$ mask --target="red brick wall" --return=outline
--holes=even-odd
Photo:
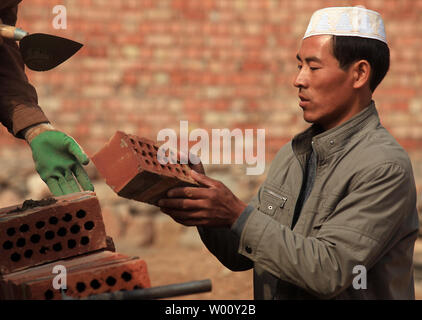
[[[351,1],[305,0],[34,0],[22,2],[17,24],[33,33],[43,31],[83,42],[84,47],[70,60],[52,71],[41,73],[27,72],[38,91],[40,104],[53,123],[76,139],[91,154],[99,149],[116,130],[148,137],[154,139],[161,128],[179,129],[179,120],[188,120],[191,128],[266,128],[267,162],[271,160],[278,149],[296,133],[307,126],[303,119],[292,82],[297,70],[295,56],[310,17],[314,10],[324,7],[362,4],[381,13],[384,19],[392,58],[390,71],[374,95],[383,123],[405,148],[410,152],[417,177],[422,178],[421,158],[422,142],[422,22],[422,0],[373,0]],[[56,30],[52,28],[53,8],[57,3],[67,7],[67,30]],[[0,136],[1,145],[15,146],[17,142],[3,130]]]

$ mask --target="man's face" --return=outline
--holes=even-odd
[[[297,56],[298,62],[298,73],[293,85],[299,89],[298,95],[300,99],[299,105],[303,110],[304,120],[311,123],[316,123],[321,125],[326,130],[330,129],[342,123],[347,116],[350,110],[354,94],[351,68],[345,71],[340,68],[338,60],[332,55],[332,37],[328,35],[311,36],[303,40]]]

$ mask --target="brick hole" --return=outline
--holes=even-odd
[[[106,279],[106,281],[107,285],[112,286],[114,286],[115,285],[117,281],[114,277],[110,276]]]
[[[85,236],[81,238],[80,242],[82,245],[86,245],[88,244],[90,240],[89,241],[89,237]]]
[[[46,300],[50,300],[53,299],[54,295],[54,292],[50,289],[46,291],[45,290],[44,296]]]
[[[68,222],[72,220],[72,215],[70,213],[66,213],[63,217],[62,220],[66,222]]]
[[[40,254],[46,254],[49,249],[48,247],[44,246],[42,246],[39,251]]]
[[[13,243],[10,241],[5,241],[3,244],[3,248],[6,250],[8,250],[12,248],[13,248]]]
[[[73,249],[76,245],[77,244],[75,240],[71,239],[69,239],[68,242],[68,248]]]
[[[146,157],[147,155],[145,151],[143,149],[142,151],[142,156]]]
[[[152,149],[150,144],[147,143],[145,144],[150,151]]]
[[[167,167],[162,164],[160,164],[161,168],[164,169]]]
[[[24,224],[20,226],[19,231],[24,233],[28,231],[29,231],[29,226],[26,224]]]
[[[153,156],[152,152],[148,152],[149,157],[153,158]]]
[[[87,230],[92,230],[94,227],[94,222],[92,221],[88,221],[84,224],[84,228]]]
[[[67,229],[63,227],[62,227],[57,231],[57,235],[61,237],[65,236],[67,233]]]
[[[9,236],[13,236],[16,232],[15,228],[11,227],[12,228],[8,228],[7,231],[7,235]]]
[[[77,234],[80,230],[80,226],[78,224],[74,224],[70,229],[70,232],[73,234]]]
[[[76,214],[77,217],[81,219],[85,217],[86,216],[86,212],[83,210],[79,210]]]
[[[62,246],[60,242],[53,245],[53,250],[57,252],[62,250]]]
[[[153,147],[155,150],[156,151],[160,150],[159,149],[158,147],[154,145]]]
[[[49,218],[49,223],[53,225],[56,225],[58,222],[58,218],[54,216],[53,216]]]
[[[128,282],[131,281],[132,277],[132,276],[128,271],[127,273],[126,271],[122,273],[121,277],[124,281]]]
[[[178,173],[182,173],[181,172],[179,168],[175,168],[175,169]]]
[[[91,287],[96,290],[97,288],[98,290],[101,286],[101,283],[96,279],[95,279],[91,281],[90,284]]]
[[[33,255],[33,251],[29,249],[24,252],[24,256],[25,258],[29,258]]]
[[[140,141],[138,141],[140,147],[143,148],[143,143]]]
[[[43,221],[37,221],[35,225],[37,229],[40,229],[44,227],[45,226],[45,222]]]
[[[147,165],[151,165],[150,161],[148,159],[144,159],[144,160]]]
[[[25,238],[19,238],[16,243],[16,246],[19,247],[24,247],[26,243],[26,242]]]
[[[49,240],[53,239],[55,235],[53,231],[49,230],[50,231],[45,232],[45,237],[48,241]]]
[[[130,139],[131,143],[135,145],[136,144],[134,140],[131,138]]]
[[[81,282],[78,282],[76,286],[77,291],[81,293],[81,292],[85,291],[86,287],[85,283]]]
[[[19,261],[21,257],[19,253],[16,252],[14,253],[10,256],[10,258],[13,262],[17,262]]]
[[[39,237],[41,236],[37,234],[33,234],[30,238],[30,241],[33,243],[37,243],[39,242],[41,237]]]

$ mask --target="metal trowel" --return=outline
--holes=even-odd
[[[31,34],[19,28],[3,24],[0,19],[0,36],[18,41],[20,50],[24,63],[29,69],[37,71],[47,71],[57,66],[68,59],[76,53],[83,45],[77,42],[56,36],[40,33]]]

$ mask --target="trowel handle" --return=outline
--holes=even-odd
[[[1,18],[0,20],[0,36],[4,37],[5,38],[11,39],[19,41],[20,40],[24,37],[28,35],[29,33],[19,28],[13,26],[2,24]]]

